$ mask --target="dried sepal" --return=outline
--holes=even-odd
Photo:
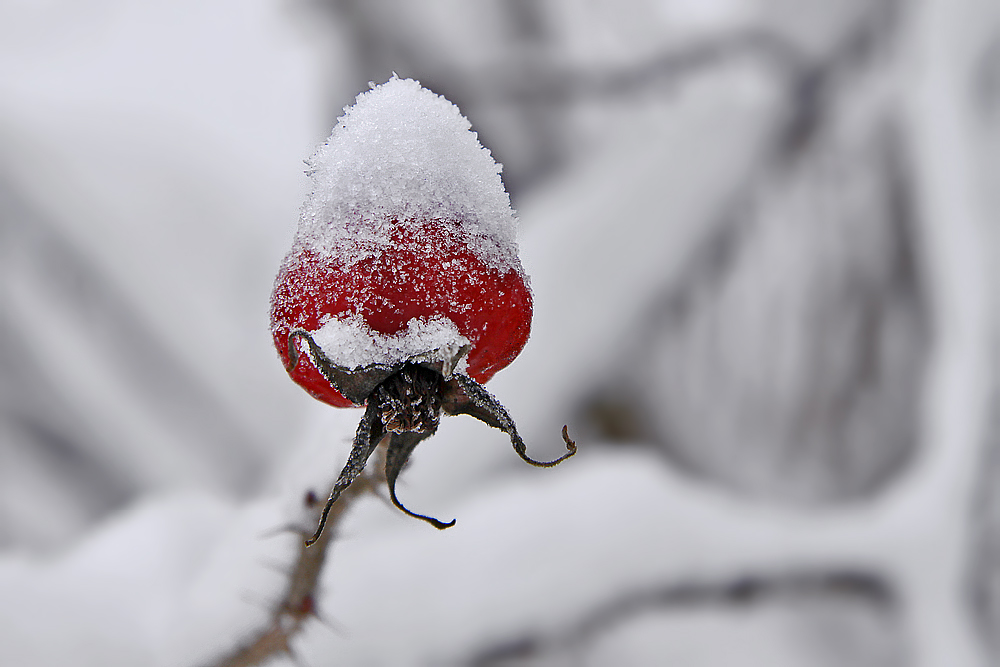
[[[392,365],[373,365],[357,369],[346,369],[331,362],[311,334],[303,329],[295,329],[288,335],[288,355],[289,361],[288,372],[293,371],[299,362],[299,354],[296,339],[302,339],[307,343],[309,355],[315,367],[332,386],[355,405],[362,405],[379,384],[401,369],[405,362]]]
[[[449,522],[443,522],[435,518],[413,512],[407,508],[398,500],[395,489],[396,480],[401,471],[415,447],[422,441],[431,435],[430,433],[409,432],[407,433],[395,433],[390,436],[386,457],[385,472],[391,500],[395,506],[409,516],[426,521],[438,529],[444,529],[452,526],[456,523],[454,519]]]
[[[314,544],[321,536],[331,509],[343,491],[347,489],[361,473],[364,469],[368,460],[386,433],[378,414],[378,405],[374,402],[369,402],[367,407],[358,427],[351,452],[347,463],[341,472],[331,492],[322,512],[317,529],[311,538],[305,541],[307,547]]]
[[[517,454],[526,462],[537,467],[551,467],[556,465],[575,454],[577,450],[576,443],[569,438],[567,426],[563,427],[562,434],[567,450],[563,455],[554,460],[545,462],[533,459],[527,455],[525,443],[517,431],[515,423],[501,403],[481,385],[469,377],[461,374],[455,374],[446,384],[443,403],[443,408],[446,413],[452,415],[466,414],[502,431],[508,435]]]
[[[341,472],[325,506],[315,533],[305,544],[313,544],[322,533],[330,510],[343,491],[360,475],[372,453],[384,438],[388,437],[385,465],[386,480],[392,503],[407,515],[423,520],[440,529],[455,525],[455,520],[447,522],[409,510],[398,499],[395,488],[396,482],[416,446],[436,432],[442,412],[451,415],[469,415],[507,434],[515,450],[522,459],[534,466],[551,467],[576,454],[577,448],[564,425],[562,435],[568,451],[553,461],[539,461],[527,456],[526,446],[508,412],[483,386],[464,374],[454,373],[446,378],[440,372],[407,361],[403,367],[380,382],[367,398],[367,406],[358,429],[348,461]],[[311,339],[306,333],[303,338],[311,343]],[[323,355],[320,349],[315,356]]]

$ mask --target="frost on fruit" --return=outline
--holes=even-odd
[[[512,269],[523,274],[517,254],[515,217],[500,176],[501,167],[479,142],[468,121],[454,104],[424,88],[415,80],[395,78],[360,95],[353,106],[347,108],[329,138],[308,161],[309,172],[316,185],[303,206],[296,243],[319,253],[331,253],[346,265],[391,246],[393,227],[431,219],[452,221],[460,227],[461,236],[472,252],[485,263],[504,272]]]
[[[386,335],[371,329],[358,314],[341,318],[332,318],[312,334],[312,338],[331,363],[337,366],[352,369],[376,365],[390,366],[402,360],[418,363],[442,362],[441,372],[447,376],[457,369],[462,370],[469,347],[469,340],[460,334],[454,322],[440,315],[426,319],[412,318],[405,329],[394,335]]]
[[[530,333],[533,299],[518,257],[515,218],[496,163],[456,107],[413,81],[395,78],[362,94],[339,120],[329,139],[308,162],[314,186],[303,207],[296,237],[279,270],[271,300],[271,331],[277,351],[290,376],[313,396],[336,407],[366,406],[350,456],[331,493],[310,544],[319,538],[331,506],[361,472],[378,444],[387,441],[385,473],[392,501],[401,510],[443,529],[451,524],[408,511],[396,498],[395,481],[416,445],[435,432],[442,414],[467,414],[507,433],[517,453],[531,465],[554,466],[577,450],[563,428],[567,453],[552,462],[531,460],[508,412],[482,385],[519,355]]]

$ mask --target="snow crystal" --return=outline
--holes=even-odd
[[[386,335],[373,331],[359,315],[328,320],[320,329],[313,333],[313,339],[334,365],[352,370],[373,365],[392,365],[404,360],[420,363],[442,362],[442,373],[447,376],[460,364],[465,364],[464,355],[468,352],[469,340],[460,334],[456,325],[448,318],[440,316],[428,319],[414,318],[409,322],[406,329],[394,335]]]
[[[504,272],[520,268],[516,242],[516,220],[500,176],[501,167],[480,143],[470,124],[455,105],[412,80],[395,77],[358,96],[354,105],[347,108],[329,138],[308,161],[315,187],[303,206],[296,245],[334,255],[348,266],[389,246],[392,226],[430,219],[457,222],[470,248],[483,262]]]

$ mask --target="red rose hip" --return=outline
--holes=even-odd
[[[393,229],[393,244],[376,255],[369,256],[348,267],[334,259],[306,250],[288,256],[279,274],[272,302],[272,328],[275,344],[285,366],[289,367],[288,335],[295,329],[318,332],[322,321],[349,316],[359,317],[375,333],[393,337],[406,329],[412,319],[448,318],[469,345],[466,374],[483,384],[518,355],[528,338],[532,311],[531,296],[522,274],[512,269],[504,273],[484,263],[464,245],[453,224],[436,221],[423,221]],[[289,374],[316,398],[340,408],[353,405],[310,363],[298,363]]]
[[[467,414],[508,433],[519,456],[533,465],[552,466],[575,453],[575,445],[562,430],[568,452],[553,462],[539,462],[530,458],[509,414],[481,385],[518,356],[530,333],[532,298],[517,254],[515,219],[499,175],[500,169],[455,106],[412,81],[395,78],[359,96],[309,163],[315,188],[303,207],[297,236],[279,271],[271,300],[271,328],[277,351],[290,376],[314,397],[336,407],[366,406],[351,454],[332,491],[310,544],[320,537],[331,505],[361,472],[374,449],[387,438],[386,473],[391,499],[402,511],[442,528],[453,525],[408,511],[396,498],[395,481],[415,446],[436,431],[441,414]]]

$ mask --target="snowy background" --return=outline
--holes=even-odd
[[[247,665],[240,652],[281,616],[299,539],[285,527],[311,524],[302,507],[307,490],[323,496],[343,464],[360,414],[316,403],[287,378],[271,346],[267,318],[271,284],[309,186],[303,163],[357,93],[391,76],[412,77],[458,104],[500,163],[521,223],[521,255],[536,297],[533,335],[521,356],[488,385],[514,416],[536,459],[558,455],[564,423],[580,444],[579,455],[551,471],[524,466],[503,435],[473,420],[451,417],[415,454],[398,487],[408,507],[459,523],[444,533],[407,518],[370,493],[353,500],[338,524],[314,602],[318,611],[267,664],[386,665],[974,666],[1000,663],[1000,394],[997,333],[1000,202],[1000,8],[994,0],[589,0],[198,0],[0,2],[0,665]]]

